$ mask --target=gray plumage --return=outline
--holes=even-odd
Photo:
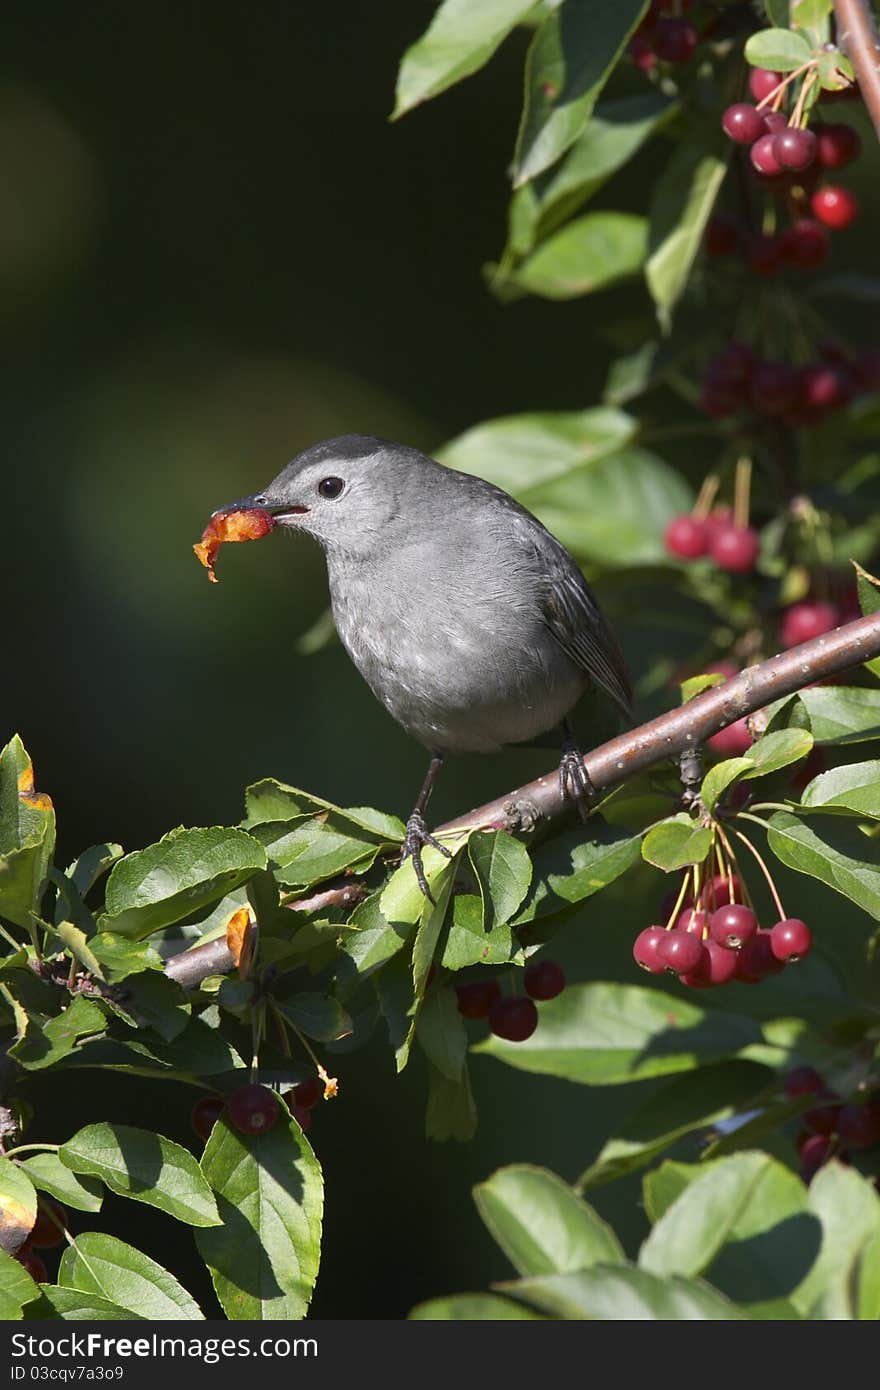
[[[589,685],[599,686],[627,716],[631,697],[628,673],[617,642],[573,558],[536,518],[495,485],[440,464],[415,449],[367,436],[347,435],[310,447],[286,466],[264,492],[231,505],[268,507],[279,525],[311,534],[325,550],[334,621],[344,647],[374,693],[406,731],[435,753],[489,752],[508,744],[526,742],[561,724]],[[334,490],[327,480],[342,480],[338,496],[321,495]]]

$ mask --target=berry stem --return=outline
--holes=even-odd
[[[280,1011],[276,1001],[273,997],[269,996],[269,1006],[278,1036],[282,1053],[286,1057],[291,1057],[290,1041],[287,1028],[287,1023]]]
[[[721,825],[717,823],[717,831],[728,857],[728,864],[736,867],[746,905],[755,910],[753,899],[747,882],[739,867],[735,853],[726,834]],[[731,890],[731,900],[733,895]]]
[[[789,124],[793,127],[799,128],[804,124],[803,115],[807,97],[817,78],[815,69],[805,75]]]
[[[744,530],[748,527],[751,474],[752,466],[751,459],[747,457],[742,457],[736,462],[734,489],[734,524],[737,529]]]
[[[709,514],[719,488],[720,480],[717,474],[709,474],[704,479],[702,483],[691,513],[694,519],[698,521],[704,521]]]
[[[753,856],[758,864],[766,880],[776,908],[779,914],[779,920],[784,920],[786,916],[779,894],[769,869],[764,859],[749,839],[739,831],[734,829],[733,834],[743,843]]]
[[[818,60],[812,56],[809,60],[783,78],[777,86],[756,104],[756,108],[759,112],[767,103],[773,103],[773,110],[778,110],[781,105],[785,89],[795,80],[809,69],[815,67]]]
[[[687,891],[689,876],[687,872],[683,877],[678,897],[670,915],[666,923],[666,930],[670,930],[673,926],[680,912]]]

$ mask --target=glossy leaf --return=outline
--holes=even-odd
[[[349,822],[353,827],[366,832],[376,841],[396,842],[403,839],[404,825],[398,818],[371,808],[342,808],[315,795],[268,777],[250,786],[246,789],[246,829],[270,821],[286,821],[301,816],[314,817],[318,816],[333,817]]]
[[[349,921],[349,925],[357,929],[346,935],[342,943],[341,950],[353,963],[359,977],[365,978],[383,965],[401,950],[414,933],[415,922],[400,924],[389,922],[381,911],[380,902],[381,895],[377,893],[367,898],[356,908]]]
[[[28,1236],[36,1218],[37,1204],[37,1194],[31,1181],[18,1165],[5,1157],[0,1157],[0,1250],[12,1255],[18,1251]]]
[[[489,932],[510,920],[522,902],[531,882],[532,867],[528,852],[522,843],[503,831],[476,831],[470,837],[468,844],[468,855],[476,877],[482,898],[485,931]]]
[[[543,243],[507,277],[517,287],[529,293],[553,300],[566,300],[583,296],[609,287],[637,274],[645,260],[648,244],[648,225],[645,218],[632,213],[603,211],[588,214],[569,223]]]
[[[457,1080],[451,1079],[428,1062],[428,1095],[425,1125],[426,1138],[438,1141],[454,1140],[466,1142],[473,1138],[477,1127],[477,1113],[466,1065]]]
[[[476,6],[469,0],[444,0],[437,9],[428,30],[404,55],[398,77],[394,118],[399,117],[421,102],[431,98],[480,69],[490,58],[507,35],[534,7],[534,0],[483,0]]]
[[[821,1226],[822,1241],[818,1259],[792,1298],[804,1317],[836,1320],[853,1318],[853,1294],[858,1288],[855,1277],[861,1257],[867,1245],[876,1241],[880,1232],[880,1199],[871,1181],[852,1168],[833,1160],[822,1168],[810,1184],[807,1207]]]
[[[842,765],[820,774],[809,783],[801,796],[801,804],[808,807],[832,811],[836,808],[875,819],[880,818],[880,760]]]
[[[514,920],[514,926],[522,926],[544,916],[552,915],[588,898],[613,882],[641,858],[639,837],[617,827],[611,826],[594,815],[587,824],[564,832],[538,846],[533,853],[533,880],[525,902]]]
[[[235,1320],[299,1320],[306,1312],[319,1267],[323,1195],[321,1168],[299,1126],[283,1114],[270,1131],[258,1136],[246,1136],[235,1130],[224,1116],[215,1125],[202,1158],[202,1170],[216,1192],[223,1225],[196,1233],[197,1246],[210,1271],[216,1292],[228,1318]]]
[[[701,825],[683,812],[672,818],[653,826],[642,841],[641,854],[646,861],[668,873],[686,866],[701,863],[705,860],[712,847],[712,835],[709,828]]]
[[[528,1165],[514,1165],[498,1170],[486,1181],[475,1186],[474,1197],[479,1212],[490,1233],[506,1254],[519,1274],[524,1276],[563,1273],[586,1268],[595,1264],[624,1262],[624,1253],[612,1229],[560,1178],[548,1170]]]
[[[195,1301],[171,1274],[158,1263],[137,1249],[111,1235],[97,1232],[85,1232],[77,1237],[75,1245],[66,1249],[62,1257],[58,1274],[58,1284],[86,1293],[100,1296],[140,1317],[156,1320],[201,1320],[204,1316]]]
[[[745,55],[747,62],[755,66],[782,72],[791,71],[805,63],[811,55],[811,46],[803,35],[788,28],[773,28],[761,30],[751,35],[745,44]]]
[[[880,921],[880,855],[876,842],[866,837],[849,821],[836,817],[801,819],[789,812],[776,812],[769,821],[768,845],[782,862],[798,871],[819,879],[854,902]]]
[[[136,1321],[146,1320],[136,1313],[124,1308],[103,1296],[58,1285],[40,1284],[40,1298],[26,1308],[28,1320],[99,1321],[115,1321],[119,1320]]]
[[[98,1177],[115,1193],[156,1207],[190,1225],[201,1227],[216,1225],[219,1219],[213,1195],[196,1162],[188,1150],[160,1135],[128,1126],[101,1122],[86,1126],[60,1147],[58,1159],[75,1173]]]
[[[454,1083],[459,1083],[465,1064],[467,1049],[467,1037],[462,1016],[458,1010],[455,992],[449,985],[441,987],[435,984],[428,992],[417,1015],[416,1034],[423,1049],[433,1065],[441,1074]]]
[[[638,1268],[600,1264],[578,1272],[525,1279],[497,1287],[527,1301],[551,1317],[564,1319],[613,1321],[656,1320],[738,1320],[748,1316],[706,1283],[677,1276],[660,1277]]]
[[[650,214],[650,250],[645,269],[647,285],[657,307],[661,323],[667,323],[689,280],[692,268],[701,247],[706,227],[727,169],[728,151],[718,152],[690,142],[678,146],[657,184]]]
[[[458,971],[475,964],[504,964],[514,958],[518,949],[509,925],[504,924],[487,931],[484,925],[483,899],[475,894],[458,893],[452,898],[452,917],[442,949],[441,964],[452,971]]]
[[[799,698],[806,710],[814,739],[817,744],[845,744],[880,738],[880,690],[859,687],[821,686],[799,691]]]
[[[540,1319],[541,1315],[531,1311],[521,1304],[496,1294],[485,1293],[455,1295],[429,1300],[416,1306],[409,1314],[410,1320],[465,1320],[469,1321],[486,1320],[531,1320]]]
[[[315,992],[303,992],[275,1002],[281,1015],[308,1037],[316,1041],[323,1042],[338,1040],[351,1032],[352,1026],[351,1018],[335,998]]]
[[[0,1321],[6,1322],[21,1319],[23,1307],[39,1296],[39,1287],[20,1262],[0,1248]]]
[[[74,998],[62,1013],[42,1023],[31,1019],[24,1037],[8,1050],[20,1065],[29,1070],[38,1070],[54,1065],[76,1048],[84,1037],[102,1033],[106,1027],[106,1015],[98,1004],[81,995]]]
[[[138,974],[147,969],[158,970],[162,969],[162,958],[152,945],[145,941],[138,942],[112,932],[102,931],[90,939],[89,948],[101,964],[103,977],[110,983],[118,983],[133,974]]]
[[[36,1188],[47,1193],[68,1206],[78,1210],[96,1212],[101,1209],[103,1198],[102,1184],[94,1178],[80,1177],[62,1164],[55,1152],[44,1152],[21,1160],[20,1167]]]
[[[17,734],[0,752],[0,915],[19,926],[29,928],[32,923],[32,915],[39,907],[54,849],[55,839],[55,813],[50,796],[35,790],[33,764]]]

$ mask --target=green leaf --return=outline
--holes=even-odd
[[[73,883],[80,896],[84,898],[95,884],[123,855],[123,847],[114,843],[94,845],[83,852],[66,870],[66,875]]]
[[[746,43],[744,52],[747,62],[754,66],[782,72],[792,71],[808,61],[811,55],[811,46],[803,35],[786,28],[773,28],[760,31],[751,35]]]
[[[604,289],[636,274],[644,264],[648,245],[648,223],[644,217],[628,212],[601,211],[588,214],[569,223],[553,235],[505,278],[524,291],[553,300],[568,300]]]
[[[689,678],[681,683],[680,688],[682,705],[686,703],[707,689],[712,688],[724,682],[725,678],[721,673],[705,673]]]
[[[319,1042],[333,1041],[349,1035],[352,1030],[352,1019],[335,998],[315,992],[301,992],[286,999],[276,1001],[277,1007],[282,1016],[308,1037]]]
[[[874,918],[880,920],[880,859],[876,842],[864,836],[851,822],[835,817],[807,822],[788,812],[776,812],[769,821],[768,844],[781,862],[798,871],[819,879],[860,906]]]
[[[861,1257],[869,1243],[873,1245],[880,1233],[880,1199],[871,1181],[850,1167],[833,1160],[821,1169],[810,1185],[807,1204],[809,1210],[821,1225],[822,1241],[818,1258],[806,1277],[794,1294],[792,1300],[805,1318],[839,1320],[853,1317],[853,1293],[858,1290],[857,1274]]]
[[[23,1307],[39,1296],[40,1288],[20,1262],[0,1248],[0,1321],[6,1322],[21,1319]]]
[[[190,1021],[191,1006],[181,985],[156,970],[147,970],[138,974],[128,975],[114,1003],[115,1011],[136,1027],[150,1027],[166,1041],[172,1041],[182,1033]]]
[[[566,4],[551,12],[535,36],[527,57],[525,81],[526,95],[514,159],[514,182],[517,187],[543,172],[571,147],[586,127],[597,100],[629,38],[647,9],[647,0],[566,0]]]
[[[213,1226],[220,1220],[212,1193],[192,1155],[179,1145],[158,1134],[132,1127],[101,1122],[84,1127],[60,1148],[59,1160],[74,1172],[100,1178],[113,1192],[156,1207],[192,1226]]]
[[[423,994],[429,972],[433,963],[436,948],[444,922],[455,878],[457,865],[456,860],[444,860],[444,866],[433,880],[429,879],[435,902],[424,901],[419,928],[414,941],[412,966],[415,1001],[417,1006]]]
[[[487,933],[509,921],[521,904],[530,885],[532,874],[531,860],[524,845],[503,831],[474,831],[468,842],[468,854],[482,895],[484,925]]]
[[[791,0],[790,9],[790,21],[793,28],[804,30],[822,30],[828,18],[832,12],[833,0]],[[828,37],[826,33],[821,41]]]
[[[713,841],[710,828],[700,825],[684,812],[652,827],[642,841],[641,853],[645,861],[668,873],[686,866],[704,862],[711,850]]]
[[[105,912],[99,923],[100,930],[140,939],[184,919],[232,890],[266,865],[265,850],[252,836],[237,828],[216,827],[207,829],[175,829],[155,844],[125,856],[114,867],[107,882]]]
[[[773,732],[767,733],[753,744],[743,756],[750,766],[744,775],[748,779],[760,777],[779,770],[806,756],[813,748],[813,737],[807,730],[792,728]]]
[[[735,782],[742,778],[753,765],[744,757],[740,756],[724,760],[710,767],[703,780],[700,792],[700,798],[707,812],[712,813],[724,792]]]
[[[408,938],[415,923],[422,923],[425,914],[426,900],[419,886],[411,860],[407,859],[391,876],[379,898],[379,907],[384,918],[398,930],[402,936]],[[451,861],[438,850],[428,846],[422,850],[422,862],[426,880],[435,899],[448,880]]]
[[[475,964],[506,964],[515,956],[517,949],[510,926],[506,924],[496,927],[490,932],[485,931],[483,899],[473,894],[456,894],[452,900],[452,917],[440,959],[443,966],[453,971],[459,971]]]
[[[469,0],[445,0],[439,6],[426,33],[406,51],[399,70],[393,119],[400,117],[421,102],[432,98],[480,69],[491,57],[507,35],[534,7],[534,0],[483,0],[476,6]]]
[[[317,817],[297,817],[290,820],[266,822],[250,827],[250,832],[265,848],[271,869],[279,883],[290,887],[306,887],[333,876],[376,855],[379,847],[374,837],[340,818],[329,815]]]
[[[8,1050],[25,1069],[36,1070],[54,1065],[76,1048],[82,1037],[105,1031],[107,1020],[102,1008],[96,1003],[81,995],[74,998],[63,1012],[41,1024],[31,1018],[25,1036]]]
[[[542,1005],[540,1026],[528,1041],[514,1044],[493,1036],[473,1048],[525,1071],[547,1074],[588,1085],[612,1085],[682,1072],[726,1058],[760,1039],[759,1027],[752,1020],[732,1014],[703,1010],[688,1001],[676,999],[657,990],[630,985],[592,983],[568,986],[561,996]]]
[[[18,1165],[5,1157],[0,1157],[0,1250],[12,1255],[17,1252],[29,1234],[36,1218],[37,1204],[37,1194],[31,1181]]]
[[[54,850],[55,838],[55,812],[49,795],[35,791],[33,765],[20,739],[16,734],[0,753],[0,914],[18,926],[31,928],[33,914],[39,908]]]
[[[321,816],[341,819],[368,833],[375,841],[395,843],[403,839],[405,828],[398,818],[371,808],[341,808],[312,794],[269,777],[251,785],[246,789],[246,829],[270,821],[286,821],[301,817],[314,817]]]
[[[527,898],[512,924],[517,927],[564,910],[573,904],[583,901],[613,882],[640,859],[640,838],[618,827],[610,826],[597,816],[592,816],[587,824],[567,831],[538,846],[532,855],[533,879]]]
[[[825,686],[801,690],[798,695],[807,712],[813,737],[817,744],[844,744],[880,738],[880,690],[857,687]]]
[[[341,950],[352,962],[360,978],[365,978],[383,965],[401,950],[414,933],[415,922],[401,925],[387,921],[380,908],[381,893],[375,893],[358,905],[351,917],[348,925],[357,929],[346,936],[341,945]]]
[[[499,1289],[527,1301],[554,1318],[581,1320],[623,1321],[646,1320],[738,1320],[748,1316],[707,1284],[675,1276],[663,1278],[633,1267],[598,1264],[588,1269],[561,1275],[550,1275],[499,1285]]]
[[[802,794],[801,801],[803,806],[831,811],[836,807],[863,816],[880,818],[880,760],[842,765],[820,774],[809,783]]]
[[[473,1293],[456,1295],[429,1300],[414,1307],[409,1315],[409,1320],[492,1320],[540,1320],[540,1315],[511,1300],[489,1293]]]
[[[539,486],[594,465],[599,459],[614,454],[635,436],[636,420],[619,410],[599,407],[585,411],[524,414],[503,417],[475,426],[445,445],[436,455],[442,463],[457,470],[479,476],[522,499]]]
[[[725,1061],[671,1081],[658,1090],[605,1141],[597,1157],[577,1181],[581,1189],[603,1184],[644,1167],[684,1136],[702,1131],[748,1107],[750,1101],[767,1083],[770,1076],[768,1069],[748,1061]]]
[[[109,982],[115,984],[134,974],[138,974],[146,970],[162,970],[162,958],[153,946],[146,942],[137,942],[111,932],[101,931],[90,939],[89,945],[92,952],[101,964],[103,976]]]
[[[688,282],[694,262],[700,250],[706,226],[727,169],[728,149],[720,153],[699,143],[688,142],[678,146],[657,184],[650,212],[650,252],[645,269],[646,281],[657,308],[661,324],[668,325],[673,310]]]
[[[59,1284],[89,1294],[99,1295],[140,1317],[155,1320],[201,1320],[204,1316],[195,1301],[171,1274],[155,1261],[130,1245],[110,1235],[96,1232],[86,1232],[77,1237],[75,1245],[65,1251],[60,1264],[58,1278]]]
[[[477,1125],[477,1114],[466,1065],[457,1080],[452,1080],[428,1062],[428,1096],[425,1127],[427,1138],[437,1141],[456,1140],[464,1143],[474,1137]]]
[[[109,1320],[121,1320],[138,1321],[145,1320],[138,1315],[97,1294],[83,1292],[67,1287],[41,1284],[39,1300],[27,1307],[28,1320],[100,1321]]]
[[[96,1212],[102,1208],[103,1190],[100,1183],[94,1179],[79,1177],[62,1164],[56,1153],[47,1152],[35,1155],[21,1161],[20,1167],[36,1188],[47,1193],[69,1206],[81,1211]]]
[[[446,1078],[456,1084],[460,1082],[465,1065],[467,1049],[467,1036],[462,1017],[458,1010],[456,994],[452,988],[435,985],[426,995],[417,1016],[416,1033],[421,1045],[434,1067]]]
[[[323,1204],[323,1184],[320,1166],[298,1124],[283,1113],[272,1129],[258,1136],[243,1136],[222,1116],[213,1129],[202,1159],[202,1169],[217,1195],[223,1225],[196,1233],[197,1246],[211,1274],[219,1301],[230,1320],[299,1320],[305,1315],[318,1272]]]
[[[485,1225],[521,1276],[572,1272],[600,1263],[613,1264],[624,1261],[624,1253],[613,1231],[565,1182],[548,1170],[528,1165],[513,1165],[497,1170],[488,1180],[474,1187],[474,1200]]]
[[[53,924],[45,923],[46,929],[59,939],[84,969],[100,980],[105,980],[103,967],[92,951],[88,934],[71,921],[62,920]]]

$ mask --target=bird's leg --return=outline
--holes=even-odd
[[[590,780],[584,764],[583,758],[570,725],[566,719],[562,724],[562,728],[564,736],[559,770],[560,788],[564,800],[574,804],[582,821],[587,821],[596,792]]]
[[[428,832],[424,814],[436,777],[443,762],[443,753],[435,753],[432,758],[423,784],[414,808],[409,817],[407,823],[401,858],[401,863],[411,857],[419,888],[429,901],[434,902],[425,875],[421,857],[422,847],[428,845],[438,850],[448,858],[452,857],[449,850]]]

